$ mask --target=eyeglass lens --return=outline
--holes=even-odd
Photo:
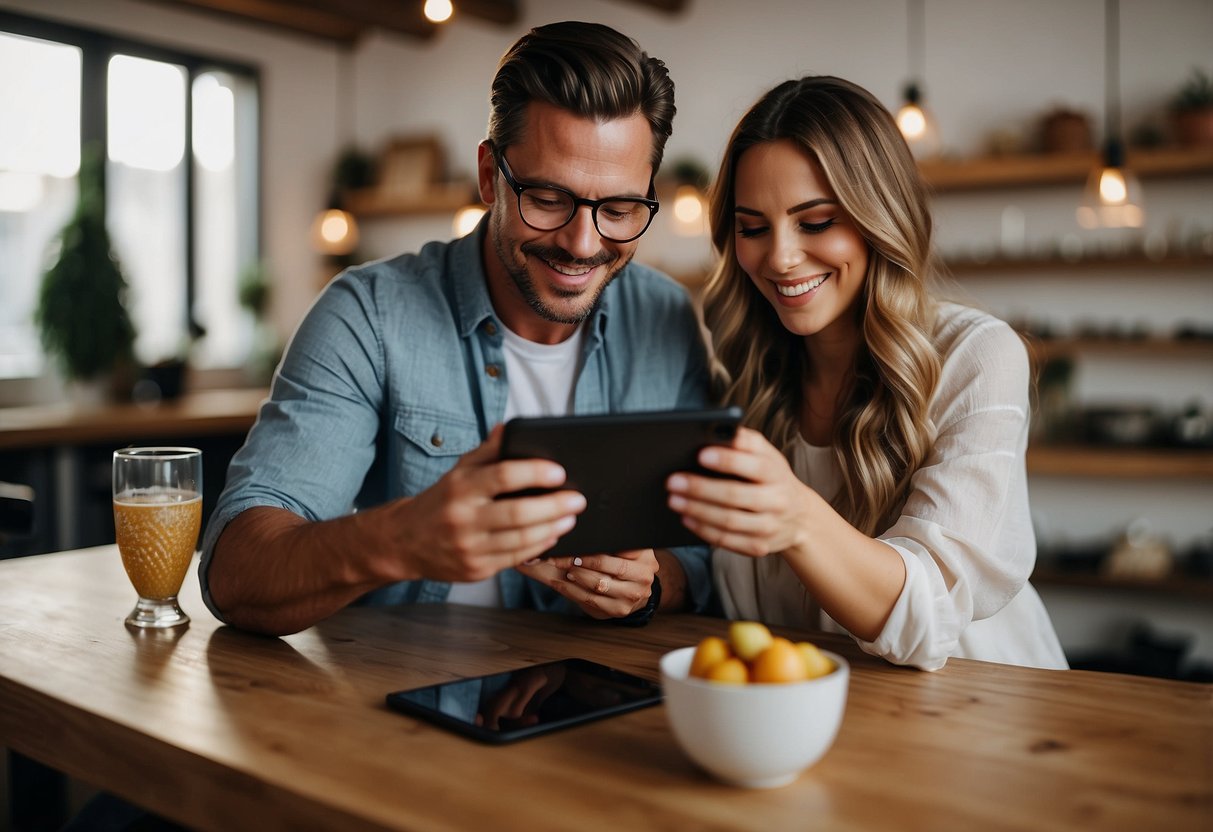
[[[577,205],[571,195],[555,189],[527,187],[519,195],[520,210],[524,221],[538,230],[556,230],[571,221]],[[651,211],[644,203],[623,199],[603,202],[594,208],[594,219],[599,233],[605,238],[615,240],[627,240],[638,236],[645,228],[650,219]]]

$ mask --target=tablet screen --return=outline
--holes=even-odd
[[[485,742],[501,743],[532,736],[652,705],[661,701],[661,689],[657,683],[592,661],[570,658],[499,673],[395,692],[387,694],[387,704],[392,708]]]

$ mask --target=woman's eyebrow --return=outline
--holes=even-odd
[[[786,213],[790,215],[821,205],[832,204],[837,204],[837,200],[823,197],[815,199],[799,204],[788,209]]]
[[[804,210],[810,209],[822,205],[836,205],[838,200],[824,197],[814,199],[791,207],[786,211],[787,215],[792,215]],[[734,214],[742,214],[761,217],[762,213],[754,209],[737,204],[734,208]]]

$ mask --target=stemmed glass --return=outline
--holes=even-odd
[[[201,524],[202,494],[201,452],[193,447],[134,447],[115,451],[113,462],[113,499],[116,539],[125,569],[138,595],[136,606],[125,621],[131,627],[161,629],[188,624],[190,619],[178,604],[177,596],[194,554]]]

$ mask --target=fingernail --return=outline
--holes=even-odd
[[[579,557],[575,557],[573,561],[573,565],[576,566],[580,567],[582,564],[582,559]]]
[[[574,527],[576,521],[574,517],[570,516],[566,516],[557,521],[556,528],[559,533],[564,533]]]
[[[564,482],[566,477],[564,469],[560,466],[554,465],[545,468],[542,477],[545,482],[552,485],[558,485]]]
[[[565,497],[563,501],[564,508],[571,511],[582,511],[586,506],[586,499],[581,493],[575,493]]]
[[[684,497],[677,495],[671,495],[669,499],[669,504],[670,508],[676,511],[681,511],[687,506],[688,502]]]
[[[719,460],[719,453],[714,449],[708,448],[701,451],[699,458],[701,463],[707,465],[716,464]]]
[[[536,557],[529,560],[523,562],[523,566],[532,566],[537,564],[541,562],[541,558]]]
[[[688,485],[688,481],[686,477],[680,474],[675,474],[670,477],[667,483],[667,487],[673,491],[682,491],[687,489]]]
[[[566,573],[566,580],[571,581],[569,582],[573,581],[573,575],[570,571],[569,573]]]

